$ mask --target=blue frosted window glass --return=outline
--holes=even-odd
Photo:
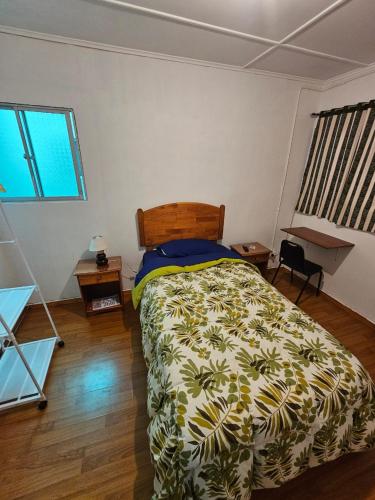
[[[77,182],[65,114],[59,113],[32,111],[24,111],[29,137],[31,141],[32,149],[32,155],[35,160],[44,197],[75,197],[79,196]]]
[[[14,199],[21,201],[42,200],[87,199],[76,126],[73,111],[68,109],[28,106],[12,104],[0,104],[0,182],[6,189],[5,193],[0,192],[0,199],[7,201]]]
[[[1,198],[16,198],[20,197],[27,198],[36,196],[27,161],[24,157],[24,149],[17,121],[15,110],[0,109],[0,182],[7,191],[1,194]]]

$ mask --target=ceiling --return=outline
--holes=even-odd
[[[375,0],[132,0],[128,3],[122,0],[0,0],[0,25],[128,48],[234,66],[245,69],[257,69],[303,77],[325,80],[359,68],[365,67],[375,62]]]

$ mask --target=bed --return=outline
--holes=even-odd
[[[282,295],[261,276],[257,269],[224,247],[210,253],[178,256],[160,254],[165,246],[152,250],[167,241],[189,238],[215,242],[222,239],[225,208],[197,203],[176,203],[137,212],[140,244],[148,249],[133,292],[134,306],[139,305],[144,355],[148,368],[148,401],[150,450],[155,469],[154,499],[249,499],[253,489],[277,487],[312,467],[333,460],[346,453],[368,450],[375,447],[375,392],[372,380],[359,361],[342,344]]]

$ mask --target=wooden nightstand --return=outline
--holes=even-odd
[[[262,275],[264,276],[267,269],[267,266],[271,250],[257,242],[250,242],[252,243],[247,243],[231,245],[231,250],[236,252],[244,259],[258,267]],[[243,245],[248,246],[250,251],[246,251],[243,247]],[[253,245],[255,248],[249,248]]]
[[[122,262],[120,256],[108,257],[108,265],[98,268],[94,259],[86,260],[80,260],[77,265],[74,274],[77,278],[80,288],[82,298],[84,303],[85,309],[87,315],[96,314],[123,308],[123,302],[121,280],[121,274]],[[98,299],[111,298],[118,303],[104,307],[97,308],[98,304]]]

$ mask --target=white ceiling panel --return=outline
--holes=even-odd
[[[283,48],[279,48],[255,63],[252,67],[258,69],[267,70],[299,76],[318,79],[327,79],[332,77],[358,68],[358,66],[347,63],[339,62],[315,56],[304,54]]]
[[[299,46],[319,51],[325,52],[342,57],[350,58],[367,63],[371,63],[375,61],[375,0],[352,0],[341,7],[331,15],[328,16],[296,38],[292,39],[289,43]]]
[[[334,0],[229,0],[135,0],[130,2],[135,4],[189,18],[251,34],[275,40],[281,39],[331,4]]]
[[[242,67],[260,56],[258,61],[248,67],[299,76],[326,79],[375,62],[375,0],[290,0],[127,0],[133,6],[119,5],[122,0],[0,0],[0,24],[23,29],[162,54]],[[289,49],[286,45],[277,46],[279,41],[297,29],[309,26],[309,21],[312,25],[287,43],[296,46],[297,51]],[[261,55],[273,44],[277,48],[269,54]],[[159,11],[161,15],[154,15],[141,9],[151,9]],[[267,38],[268,42],[260,40],[250,40],[251,36]],[[303,52],[303,48],[318,52],[314,54]],[[183,21],[168,16],[179,16],[187,19]],[[197,26],[198,21],[212,26]],[[230,34],[223,32],[223,28],[229,30]],[[346,62],[339,58],[351,60]]]
[[[0,0],[1,24],[42,32],[97,42],[172,55],[235,65],[242,65],[266,49],[266,45],[226,35],[127,11],[81,0],[26,0]]]

